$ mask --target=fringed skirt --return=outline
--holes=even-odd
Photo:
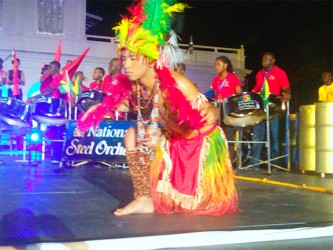
[[[162,137],[156,151],[155,156],[150,169],[151,190],[156,213],[171,213],[180,212],[192,215],[196,214],[209,215],[218,215],[236,212],[238,205],[238,197],[228,151],[227,141],[221,127],[216,127],[211,130],[194,138],[188,139],[180,139],[168,140],[164,137]]]

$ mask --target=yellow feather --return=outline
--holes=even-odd
[[[172,13],[177,12],[183,12],[185,8],[192,8],[188,5],[183,3],[179,3],[175,4],[165,9],[164,12],[168,13],[171,17]]]

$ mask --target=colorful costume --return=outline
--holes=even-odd
[[[237,191],[235,187],[231,164],[228,154],[228,148],[225,136],[220,127],[215,127],[208,132],[200,134],[196,137],[188,139],[182,138],[169,138],[162,135],[150,168],[151,180],[151,191],[156,212],[165,213],[183,212],[189,214],[199,214],[218,215],[227,213],[236,212],[238,203]]]
[[[141,104],[142,85],[138,82],[137,87],[138,128],[137,135],[139,150],[127,152],[127,159],[134,186],[134,198],[152,195],[155,211],[161,213],[183,212],[187,214],[199,214],[218,215],[237,211],[238,197],[235,185],[225,137],[221,129],[214,124],[207,127],[201,122],[200,107],[207,99],[200,93],[193,102],[189,102],[179,89],[175,80],[172,76],[170,70],[178,62],[182,55],[175,40],[175,35],[171,29],[171,17],[173,12],[182,12],[186,5],[177,3],[173,4],[177,1],[145,1],[134,1],[137,3],[129,8],[132,17],[122,19],[121,23],[115,28],[117,35],[119,52],[124,49],[143,55],[148,62],[155,62],[156,80],[148,104]],[[163,135],[158,139],[157,135],[158,122],[162,124]],[[164,39],[168,36],[169,40]]]

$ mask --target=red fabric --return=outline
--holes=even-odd
[[[60,82],[62,79],[62,75],[58,73],[56,74],[52,77],[51,85],[49,86],[54,89],[54,90],[51,96],[57,98],[59,98],[61,94],[59,89],[60,83]]]
[[[81,91],[88,91],[89,89],[90,88],[81,83]]]
[[[194,195],[197,187],[198,168],[198,164],[200,155],[200,150],[202,143],[202,138],[188,139],[190,140],[180,139],[174,140],[170,142],[170,154],[171,160],[174,166],[170,175],[172,186],[177,190],[182,193],[190,195]]]
[[[264,75],[266,74],[267,79],[269,87],[269,92],[272,94],[280,96],[281,94],[281,90],[282,90],[287,87],[290,87],[290,84],[287,75],[284,70],[275,65],[271,70],[272,71],[266,73],[263,69],[258,72],[256,76],[256,83],[252,91],[257,93],[261,92],[264,80]]]
[[[71,79],[72,79],[74,75],[84,58],[88,52],[90,48],[89,46],[81,55],[70,63],[66,65],[62,68],[62,72],[66,72],[67,69],[69,77]],[[64,77],[66,77],[65,74]]]
[[[61,94],[59,90],[60,81],[62,80],[62,75],[58,73],[53,76],[51,75],[43,75],[41,84],[40,89],[41,94],[43,95],[43,93],[44,93],[51,88],[55,89],[54,90],[51,95],[51,96],[55,98],[59,98]]]
[[[54,59],[54,61],[60,62],[62,48],[62,44],[61,40],[59,40],[56,53]]]
[[[118,92],[118,87],[120,84],[121,82],[122,87],[124,87],[126,89],[131,89],[132,84],[128,79],[126,75],[121,72],[117,75],[118,76],[112,77],[111,74],[109,74],[104,78],[102,88],[102,92],[106,93],[108,95],[113,94],[114,91]]]
[[[173,167],[170,176],[170,181],[173,187],[180,192],[184,194],[190,195],[194,195],[198,186],[197,181],[198,177],[199,163],[200,154],[203,141],[204,137],[212,132],[216,128],[215,126],[207,132],[201,134],[194,138],[188,139],[179,138],[175,139],[170,139],[170,156]]]
[[[96,82],[91,82],[89,85],[89,90],[100,90],[100,83],[99,83],[95,81]]]
[[[221,80],[219,75],[214,78],[212,82],[211,88],[214,90],[215,94],[215,99],[218,100],[222,100],[236,94],[236,87],[241,86],[241,82],[237,76],[231,73],[228,73],[226,77],[227,78],[222,79]]]
[[[14,56],[13,73],[13,96],[21,95],[20,94],[19,84],[18,73],[18,64],[15,50],[14,52]]]
[[[177,88],[177,84],[174,78],[173,78],[169,69],[165,67],[161,68],[156,68],[157,75],[161,82],[161,88],[166,97],[170,102],[172,106],[172,111],[178,111],[179,115],[179,125],[184,123],[189,124],[192,129],[198,129],[202,127],[203,123],[204,122],[200,122],[202,118],[199,111],[195,109],[193,109],[190,103],[186,98],[182,92]]]
[[[41,78],[41,82],[40,89],[41,94],[43,95],[44,92],[48,90],[52,81],[52,75],[48,74],[47,75],[43,75]]]
[[[103,100],[103,102],[93,111],[87,112],[87,118],[83,121],[81,116],[77,121],[77,125],[80,130],[84,132],[88,130],[92,126],[97,127],[100,121],[104,119],[106,114],[115,120],[115,112],[118,106],[125,100],[130,100],[130,95],[132,91],[132,84],[124,74],[120,73],[115,77],[109,79],[113,81],[108,82],[107,86],[104,90],[107,95]],[[120,117],[123,117],[124,115],[120,113]]]

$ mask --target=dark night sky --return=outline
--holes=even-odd
[[[321,83],[321,73],[326,70],[332,71],[332,51],[333,47],[332,40],[332,1],[275,1],[271,0],[261,1],[202,1],[185,0],[192,8],[186,10],[184,21],[184,30],[180,35],[181,43],[189,43],[189,38],[192,34],[195,45],[201,45],[232,48],[239,48],[242,43],[246,52],[246,68],[254,71],[248,78],[250,89],[254,82],[254,75],[261,67],[261,54],[266,51],[273,51],[277,56],[277,64],[287,72],[292,86],[293,96],[291,103],[292,110],[298,111],[300,105],[311,104],[317,101],[317,90]],[[110,29],[120,20],[119,14],[124,14],[131,1],[103,0],[87,0],[87,12],[104,17],[104,21],[92,29],[87,33],[97,35],[114,36],[114,32]]]

